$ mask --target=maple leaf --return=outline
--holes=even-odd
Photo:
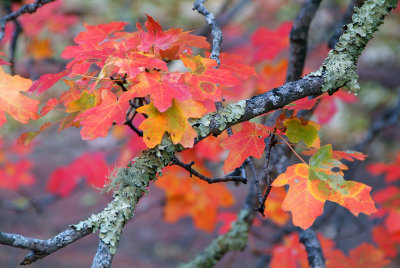
[[[123,92],[117,100],[116,95],[105,89],[101,91],[101,103],[97,106],[89,109],[77,116],[76,120],[81,120],[80,123],[83,126],[81,131],[81,135],[83,139],[88,140],[92,140],[99,137],[105,137],[115,121],[117,125],[118,124],[123,124],[125,121],[126,112],[129,107],[129,101],[131,98],[130,92]]]
[[[241,82],[227,70],[212,68],[218,66],[215,60],[204,58],[198,55],[195,57],[188,57],[183,55],[179,55],[184,65],[192,71],[185,74],[187,83],[191,86],[191,91],[193,99],[199,101],[211,100],[212,101],[221,101],[221,90],[219,86],[223,85],[226,86],[235,86]]]
[[[127,57],[121,58],[114,58],[115,66],[119,67],[118,74],[127,74],[128,78],[132,79],[136,77],[139,73],[144,72],[146,68],[153,69],[159,69],[164,71],[168,71],[167,64],[163,61],[159,59],[151,58],[141,54],[137,53],[130,53]]]
[[[260,124],[248,122],[242,122],[242,130],[228,138],[223,141],[220,145],[230,150],[227,158],[225,161],[223,169],[225,173],[229,173],[239,166],[250,156],[257,158],[261,158],[263,154],[265,148],[265,144],[264,139],[268,136],[271,129],[267,127]]]
[[[196,157],[203,160],[206,159],[213,162],[217,162],[221,160],[221,156],[223,152],[223,150],[220,145],[221,141],[220,139],[221,135],[217,137],[211,136],[209,136],[198,143],[196,144],[195,149]]]
[[[53,86],[55,84],[63,77],[69,74],[71,70],[64,70],[64,71],[54,74],[46,74],[41,76],[38,80],[34,81],[28,91],[30,92],[34,92],[38,94],[42,93]]]
[[[290,142],[297,143],[301,140],[309,147],[314,147],[318,148],[320,143],[318,133],[320,126],[316,123],[312,121],[308,121],[301,118],[295,117],[291,117],[282,123],[287,126],[286,135],[288,137]]]
[[[4,72],[0,66],[0,126],[2,126],[6,121],[5,111],[12,117],[16,120],[24,124],[25,124],[31,119],[37,119],[38,117],[37,113],[39,101],[31,99],[20,92],[27,92],[33,82],[29,79],[24,78],[17,75],[12,76]]]
[[[128,23],[124,22],[110,22],[112,23],[92,26],[84,24],[87,31],[78,33],[74,40],[77,46],[67,46],[61,55],[63,58],[67,59],[76,58],[67,64],[66,68],[71,70],[75,73],[82,74],[87,72],[92,63],[97,62],[105,62],[108,57],[112,55],[115,49],[113,47],[112,37],[115,33],[123,30]]]
[[[271,190],[265,203],[265,209],[266,217],[275,223],[280,226],[283,226],[289,220],[290,216],[289,214],[282,209],[282,204],[284,199],[286,195],[286,192],[284,188],[279,187],[273,187]]]
[[[248,79],[252,76],[256,75],[255,68],[252,66],[243,63],[244,60],[242,56],[234,54],[222,52],[220,55],[219,60],[220,58],[220,64],[219,68],[230,72],[235,75],[239,78],[244,80]],[[206,51],[205,56],[209,57],[210,53]]]
[[[225,184],[209,184],[201,180],[193,178],[189,178],[188,172],[181,168],[176,166],[172,166],[163,169],[163,176],[156,181],[155,185],[163,189],[166,194],[166,204],[164,208],[164,221],[172,223],[186,216],[191,216],[196,227],[202,230],[210,232],[214,230],[217,221],[218,207],[227,207],[233,205],[234,201],[232,194],[230,193]],[[195,160],[194,168],[207,176],[211,176],[210,172],[203,166],[201,162],[194,158],[190,158]]]
[[[27,46],[27,52],[29,56],[36,60],[40,60],[52,57],[53,53],[50,43],[50,39],[46,38],[41,40],[37,38],[33,37],[35,38],[32,38]]]
[[[257,90],[257,94],[261,94],[266,92],[272,89],[280,86],[285,83],[286,75],[286,71],[288,64],[288,59],[282,59],[276,63],[272,63],[268,62],[263,65],[261,71],[258,75],[256,85]]]
[[[141,73],[138,78],[139,79],[139,83],[132,86],[131,89],[134,93],[134,97],[144,97],[150,95],[154,105],[160,112],[164,112],[172,106],[172,100],[175,99],[183,101],[191,97],[190,88],[185,84],[183,75],[178,72],[174,72],[161,76],[159,72],[155,72],[151,73]]]
[[[316,108],[314,113],[317,117],[317,121],[321,124],[326,124],[330,122],[335,114],[337,113],[338,109],[336,102],[338,100],[342,101],[346,103],[354,103],[358,101],[358,98],[352,94],[342,91],[344,90],[339,90],[333,95],[332,96],[326,95],[323,97],[321,99],[318,106]]]
[[[400,179],[400,152],[398,152],[396,158],[393,162],[387,164],[385,163],[374,163],[367,166],[367,170],[373,175],[376,176],[381,174],[386,173],[385,177],[385,181],[389,183],[396,181]]]
[[[251,37],[251,42],[256,48],[256,52],[254,57],[257,61],[261,61],[265,59],[269,60],[273,60],[281,51],[287,49],[289,46],[289,34],[293,24],[292,22],[284,22],[275,30],[271,30],[265,27],[261,27],[256,31],[255,31]]]
[[[342,151],[338,151],[332,150],[332,158],[339,160],[344,159],[348,161],[352,162],[356,159],[357,160],[364,161],[366,158],[368,156],[360,152],[350,150]],[[310,148],[306,151],[302,151],[302,154],[307,155],[314,155],[318,150],[319,149]]]
[[[294,225],[299,226],[304,229],[306,229],[311,226],[315,219],[317,217],[322,214],[323,210],[324,202],[316,198],[310,191],[308,179],[308,165],[304,164],[296,164],[288,167],[285,173],[279,175],[273,182],[272,186],[279,187],[288,184],[290,185],[288,193],[282,204],[282,209],[286,211],[291,211],[293,222]]]
[[[326,262],[327,268],[362,268],[366,267],[371,268],[380,268],[384,266],[390,262],[385,259],[384,253],[380,250],[369,244],[364,243],[349,252],[349,256],[344,255],[341,250],[335,250],[331,251],[327,257],[327,261]]]
[[[317,153],[310,159],[309,165],[303,163],[290,166],[285,173],[279,175],[272,185],[276,187],[282,186],[288,184],[290,185],[289,191],[282,205],[283,210],[292,211],[293,223],[301,228],[306,229],[311,226],[317,216],[322,214],[323,210],[323,206],[326,200],[335,202],[349,209],[356,216],[361,212],[369,215],[377,211],[369,193],[371,189],[370,187],[358,182],[344,180],[342,170],[348,168],[337,160],[332,158],[332,149],[331,145],[325,145],[319,149]],[[332,169],[338,169],[337,173]]]
[[[2,163],[2,167],[0,170],[0,188],[15,190],[24,185],[25,186],[31,185],[35,182],[35,178],[29,171],[32,166],[32,161],[25,159],[15,162],[11,162],[7,161],[4,163]]]
[[[57,98],[52,98],[48,99],[46,103],[42,108],[40,112],[40,117],[42,117],[44,116],[52,110],[59,102],[58,102]]]
[[[51,193],[64,197],[68,196],[75,188],[78,184],[80,178],[85,178],[88,185],[97,188],[102,188],[107,182],[107,177],[109,170],[109,166],[106,162],[104,153],[94,152],[92,153],[84,153],[68,165],[57,168],[51,174],[46,186],[47,190]]]
[[[153,148],[160,143],[165,132],[168,132],[174,144],[181,143],[184,147],[189,148],[193,147],[194,143],[194,138],[196,138],[197,134],[188,121],[189,118],[199,118],[207,111],[201,103],[189,99],[185,101],[172,100],[172,106],[164,112],[160,112],[152,103],[138,108],[137,111],[148,115],[148,118],[141,123],[139,127],[143,132],[143,138],[145,143],[149,148]]]
[[[225,212],[218,214],[217,218],[218,222],[222,222],[222,224],[218,230],[218,234],[221,235],[225,234],[226,233],[230,230],[232,226],[231,225],[233,222],[237,220],[237,214],[232,212]]]
[[[291,103],[284,107],[285,109],[292,110],[308,110],[312,109],[315,105],[317,101],[314,97],[314,99],[308,99],[308,97],[307,97],[300,99]]]
[[[304,245],[299,242],[299,238],[297,232],[284,237],[282,243],[277,245],[273,247],[272,252],[272,257],[270,265],[271,268],[279,268],[283,267],[288,268],[299,268],[297,267],[305,268],[309,267],[307,259],[307,254],[305,251]]]
[[[42,125],[38,131],[33,131],[24,133],[20,135],[17,142],[22,145],[28,146],[33,140],[37,135],[43,132],[53,125],[54,124],[48,123],[46,123]]]
[[[388,231],[385,227],[380,225],[381,226],[376,226],[372,231],[372,235],[374,242],[378,245],[380,249],[382,249],[386,256],[390,258],[395,258],[397,255],[397,251],[396,244],[399,244],[400,233],[395,233],[393,234],[388,232]]]
[[[20,16],[20,21],[25,34],[30,37],[36,37],[40,35],[40,33],[47,29],[50,33],[66,33],[78,20],[78,16],[71,14],[64,14],[63,1],[57,1],[44,5],[35,12],[35,16],[31,16],[28,14],[24,14]]]
[[[145,26],[148,31],[146,32],[140,24],[139,21],[136,25],[139,33],[140,45],[138,45],[138,49],[142,51],[147,52],[151,49],[155,50],[155,54],[159,54],[163,59],[172,60],[177,59],[178,55],[182,53],[187,46],[202,48],[208,49],[210,46],[205,37],[196,36],[189,34],[191,32],[185,32],[181,29],[173,28],[167,31],[163,31],[159,23],[150,16],[146,14],[148,20],[145,22]]]
[[[400,212],[398,209],[400,205],[400,188],[391,185],[385,188],[374,193],[374,199],[377,203],[381,205],[381,207],[378,213],[381,216],[387,214],[384,222],[386,228],[390,233],[394,233],[400,231]]]

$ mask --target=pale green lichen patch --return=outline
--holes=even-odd
[[[356,73],[356,64],[361,53],[370,39],[372,39],[373,34],[383,22],[384,18],[391,10],[395,8],[397,4],[397,0],[367,0],[361,8],[356,8],[350,24],[344,26],[345,31],[340,38],[334,49],[330,51],[323,65],[317,72],[310,74],[310,76],[324,76],[324,82],[322,90],[332,93],[338,88],[342,87],[356,93],[360,90],[358,82],[358,76]]]
[[[195,257],[192,261],[181,266],[181,268],[201,268],[214,267],[219,260],[223,257],[226,252],[233,251],[244,250],[247,244],[248,237],[248,233],[250,226],[249,222],[246,219],[251,212],[248,210],[244,209],[239,213],[237,221],[232,224],[231,230],[227,233],[220,236],[211,243],[202,253]]]
[[[246,100],[241,100],[236,103],[228,105],[227,107],[216,112],[207,114],[200,119],[192,121],[192,125],[200,137],[204,137],[210,134],[210,129],[214,129],[216,127],[221,131],[227,128],[227,124],[239,119],[242,117],[245,111],[246,104]]]
[[[116,187],[120,184],[120,189],[115,192],[113,200],[101,213],[93,215],[87,219],[73,226],[75,228],[79,230],[86,226],[93,229],[94,232],[99,230],[99,237],[104,243],[110,247],[110,253],[115,254],[120,235],[124,226],[133,216],[134,209],[138,201],[147,190],[150,180],[155,180],[157,176],[166,165],[170,163],[176,149],[169,138],[164,138],[161,144],[154,148],[143,152],[142,157],[134,158],[127,168],[118,169],[116,173],[111,175],[110,182],[108,186],[108,190]]]

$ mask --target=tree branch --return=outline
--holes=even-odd
[[[247,121],[257,116],[283,107],[298,99],[308,96],[317,96],[329,89],[332,94],[338,87],[351,84],[353,77],[345,76],[340,76],[355,64],[366,43],[372,38],[372,34],[383,20],[388,11],[396,7],[397,1],[391,0],[368,0],[361,9],[357,11],[356,22],[348,28],[340,39],[334,51],[330,52],[319,75],[307,76],[300,80],[292,82],[255,97],[232,104],[214,113],[207,114],[200,119],[194,120],[192,124],[199,136],[196,141],[200,140],[211,134],[218,134],[227,128],[241,122]],[[120,235],[125,224],[134,216],[133,212],[138,202],[147,189],[150,181],[156,178],[161,169],[171,163],[175,153],[184,149],[182,146],[173,144],[167,135],[157,147],[143,151],[142,156],[135,158],[126,168],[118,169],[112,174],[108,190],[120,186],[109,205],[101,212],[96,214],[74,226],[74,232],[87,234],[94,230],[99,230],[99,238],[111,255],[115,254]],[[255,214],[250,209],[243,209],[232,228],[226,235],[218,237],[194,262],[199,263],[213,263],[223,257],[225,253],[231,250],[239,250],[245,248],[247,241],[248,231]],[[0,243],[17,247],[22,247],[10,242],[6,239],[2,239]],[[367,34],[359,37],[360,31]],[[74,236],[74,242],[81,236]],[[47,246],[39,252],[45,251]],[[201,4],[205,1],[197,1]],[[68,244],[73,241],[68,240]]]
[[[353,13],[354,13],[354,8],[356,7],[358,8],[362,6],[364,2],[364,0],[351,0],[351,1],[347,9],[344,14],[342,19],[337,25],[335,29],[334,33],[329,40],[328,45],[330,49],[334,48],[339,39],[343,32],[343,26],[351,22]]]
[[[198,12],[204,16],[207,22],[211,27],[212,34],[213,38],[212,43],[212,49],[211,53],[210,58],[216,60],[218,65],[220,65],[220,61],[219,57],[220,53],[220,46],[223,40],[222,32],[217,23],[213,14],[211,13],[205,8],[204,3],[207,0],[195,0],[193,8],[193,10],[197,10]]]
[[[241,182],[245,184],[247,183],[247,179],[241,176],[229,176],[213,178],[210,178],[198,172],[191,167],[194,163],[194,161],[188,164],[186,164],[179,160],[178,158],[174,157],[172,163],[181,167],[188,171],[190,174],[190,178],[193,174],[194,175],[200,179],[209,183],[210,184],[216,183],[233,181],[234,182]]]
[[[19,10],[16,11],[6,15],[1,18],[0,19],[0,29],[1,27],[0,35],[0,39],[1,41],[4,37],[5,26],[8,21],[13,20],[14,20],[21,15],[25,13],[34,13],[37,9],[46,4],[54,1],[56,0],[37,0],[36,2],[22,6]]]
[[[92,263],[92,268],[107,268],[111,267],[112,262],[114,254],[111,254],[109,246],[107,246],[104,242],[100,240],[98,246],[95,256]]]
[[[321,245],[316,234],[314,230],[308,229],[307,230],[303,230],[299,232],[300,236],[300,242],[303,243],[306,249],[308,258],[308,261],[311,268],[325,268],[325,259],[323,254]]]
[[[301,78],[303,72],[305,60],[307,52],[307,47],[309,27],[320,4],[321,0],[306,0],[302,5],[298,14],[295,20],[292,28],[290,34],[290,39],[289,62],[288,66],[287,71],[286,81],[289,82],[297,80]]]
[[[6,245],[23,249],[27,249],[32,251],[24,258],[20,265],[25,265],[30,264],[49,255],[54,252],[82,238],[91,233],[92,233],[92,229],[87,226],[83,226],[80,230],[73,228],[68,229],[60,233],[54,237],[46,240],[44,240],[26,237],[21,235],[2,232],[0,232],[0,244]]]

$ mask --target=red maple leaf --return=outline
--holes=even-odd
[[[230,150],[227,158],[225,161],[223,168],[225,173],[232,171],[236,168],[240,166],[249,156],[260,158],[263,154],[265,148],[265,144],[264,140],[269,134],[270,128],[264,126],[260,124],[248,122],[242,122],[242,130],[228,138],[223,141],[220,145]]]
[[[139,75],[139,83],[131,87],[134,97],[144,97],[150,95],[154,105],[160,112],[164,112],[172,106],[172,99],[177,99],[181,101],[186,100],[191,97],[190,88],[185,84],[184,80],[184,76],[178,72],[174,72],[161,76],[160,73],[155,71],[156,72],[148,73],[146,72]]]
[[[385,163],[374,163],[367,166],[367,170],[372,174],[375,176],[379,175],[383,173],[386,173],[385,177],[385,181],[389,183],[392,182],[396,181],[400,179],[400,152],[398,152],[396,158],[393,162],[387,164]]]
[[[84,112],[77,117],[76,120],[81,120],[80,123],[83,126],[81,131],[81,135],[83,139],[88,140],[92,140],[98,137],[105,137],[115,121],[117,125],[118,124],[123,124],[125,120],[126,113],[129,107],[129,101],[131,98],[131,92],[125,92],[117,99],[116,95],[105,89],[101,91],[101,103],[97,106],[89,109]]]
[[[188,67],[192,72],[185,73],[187,82],[191,87],[191,91],[193,99],[199,101],[211,100],[212,101],[221,101],[221,90],[219,86],[223,85],[226,86],[235,86],[241,82],[227,70],[218,69],[212,68],[217,66],[216,61],[211,59],[203,58],[200,56],[193,57],[189,57],[182,55],[180,57],[186,67]]]
[[[58,168],[52,172],[46,187],[49,192],[64,197],[68,196],[77,185],[80,179],[85,178],[88,185],[97,188],[102,188],[107,182],[107,176],[109,172],[109,166],[106,162],[104,153],[95,152],[93,153],[84,153],[68,165]]]
[[[339,91],[332,95],[333,96],[326,95],[320,99],[319,104],[316,108],[315,112],[313,113],[316,115],[317,119],[320,124],[326,124],[330,122],[335,114],[337,113],[338,109],[336,102],[338,100],[339,100],[346,103],[354,103],[358,101],[358,98],[352,94],[346,92],[342,90],[339,90]]]
[[[252,44],[256,47],[256,50],[254,58],[258,61],[267,60],[273,60],[282,50],[286,50],[289,46],[289,34],[293,24],[292,22],[284,22],[275,30],[271,30],[265,27],[260,27],[251,37]]]

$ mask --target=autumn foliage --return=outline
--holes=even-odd
[[[265,204],[265,218],[257,217],[252,228],[260,228],[267,221],[280,228],[293,225],[305,229],[312,227],[328,203],[335,203],[345,208],[356,217],[361,213],[375,219],[377,223],[371,230],[372,239],[359,245],[345,254],[335,247],[335,241],[319,234],[327,267],[382,267],[397,257],[400,240],[400,213],[399,208],[400,152],[388,162],[369,163],[367,170],[373,176],[384,176],[385,185],[379,189],[373,189],[364,182],[364,177],[350,178],[344,175],[354,161],[364,161],[367,155],[357,151],[334,149],[321,134],[343,104],[356,104],[359,98],[341,90],[332,95],[324,94],[316,98],[304,98],[283,107],[281,115],[268,126],[264,116],[232,127],[232,135],[211,136],[195,143],[197,136],[194,120],[216,110],[214,102],[228,103],[266,92],[285,83],[287,63],[286,56],[290,43],[288,37],[294,22],[284,21],[274,28],[261,27],[253,31],[246,43],[230,49],[220,54],[220,64],[209,58],[210,45],[206,38],[180,28],[163,29],[156,19],[147,14],[144,24],[137,22],[135,32],[127,22],[119,21],[95,25],[84,24],[84,29],[74,37],[74,44],[66,46],[60,56],[68,63],[60,72],[42,74],[36,81],[6,72],[10,63],[5,59],[0,60],[0,108],[0,126],[8,124],[11,118],[22,124],[33,123],[14,140],[0,139],[0,189],[16,191],[28,188],[39,180],[30,172],[34,164],[28,156],[41,141],[41,136],[55,129],[60,132],[69,128],[79,128],[81,139],[90,141],[106,137],[114,140],[118,151],[116,158],[101,150],[84,152],[71,161],[55,168],[46,182],[45,191],[57,197],[68,198],[82,183],[100,191],[108,184],[112,169],[125,166],[143,151],[160,145],[163,139],[168,138],[183,151],[176,156],[183,163],[195,162],[190,167],[207,177],[237,175],[244,162],[254,159],[257,167],[268,171],[268,165],[260,163],[269,160],[271,148],[276,145],[288,147],[296,158],[282,173],[271,179],[271,189]],[[237,198],[228,183],[209,184],[177,165],[165,167],[154,185],[164,192],[163,220],[168,223],[175,223],[186,217],[190,217],[195,227],[201,231],[227,233],[236,219]],[[27,39],[26,52],[37,61],[53,56],[50,38],[39,38],[42,30],[57,34],[66,33],[68,25],[77,24],[78,17],[61,13],[58,1],[38,10],[37,14],[20,16]],[[270,267],[308,267],[307,253],[296,232],[290,232],[261,252],[272,256]],[[9,42],[13,28],[7,25],[4,42]],[[313,112],[311,119],[301,116],[304,111]],[[57,113],[56,120],[48,120],[48,114]],[[247,184],[253,184],[249,176]]]

